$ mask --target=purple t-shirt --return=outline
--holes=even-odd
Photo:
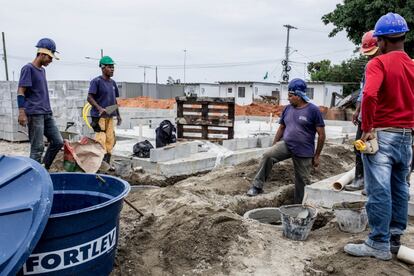
[[[315,141],[316,127],[324,127],[325,125],[320,111],[318,107],[311,103],[308,103],[307,105],[301,108],[296,108],[291,105],[286,106],[281,116],[279,123],[285,125],[285,129],[282,138],[293,155],[300,157],[313,157],[315,149]]]
[[[27,63],[21,70],[21,72],[18,87],[26,87],[25,98],[25,104],[24,108],[27,115],[44,114],[48,114],[52,113],[49,97],[48,88],[45,71],[43,67],[39,68],[35,67],[32,63]]]
[[[116,83],[113,79],[106,80],[101,76],[100,76],[93,79],[90,83],[89,94],[91,94],[94,99],[97,103],[99,105],[104,108],[108,106],[115,105],[116,103],[116,98],[119,97],[119,91]],[[92,107],[91,112],[91,117],[99,117],[99,113],[96,108]],[[113,114],[105,114],[100,117],[111,117],[115,115],[115,111]]]

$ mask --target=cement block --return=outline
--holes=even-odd
[[[175,147],[174,159],[179,159],[189,157],[191,154],[191,147],[189,143],[177,143],[176,142]]]
[[[248,143],[248,147],[249,149],[252,148],[256,148],[258,143],[258,138],[256,137],[251,137],[247,138]]]
[[[269,136],[260,136],[262,137],[258,137],[258,145],[261,149],[262,148],[270,147],[273,140],[273,137]]]
[[[248,142],[247,138],[239,138],[237,139],[236,140],[237,150],[247,149],[248,147]]]
[[[175,147],[166,147],[162,148],[150,149],[150,161],[153,162],[160,162],[172,160],[175,158]]]
[[[236,151],[237,149],[237,140],[235,139],[231,139],[229,140],[223,140],[222,145],[225,148],[232,151]]]

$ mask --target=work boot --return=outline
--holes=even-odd
[[[391,235],[390,242],[390,249],[392,254],[398,254],[399,249],[401,245],[400,239],[401,235]]]
[[[110,164],[111,156],[111,154],[107,153],[104,155],[103,161],[104,161],[109,164]]]
[[[247,192],[247,195],[253,197],[253,196],[257,196],[259,194],[263,193],[263,189],[255,187],[256,186],[252,186]]]
[[[344,247],[344,251],[349,254],[353,256],[362,257],[374,257],[380,260],[382,260],[387,261],[392,259],[392,256],[390,251],[384,251],[375,249],[369,246],[364,243],[360,244],[348,244]]]
[[[352,183],[347,185],[345,185],[344,189],[347,191],[352,191],[363,190],[364,188],[363,168],[363,166],[362,162],[357,161],[356,163],[355,172],[355,177]]]
[[[360,178],[355,178],[351,184],[345,185],[344,189],[347,191],[354,191],[363,190],[364,188],[364,179],[359,177]]]

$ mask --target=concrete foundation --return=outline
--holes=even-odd
[[[343,174],[338,175],[334,176],[305,187],[305,195],[303,203],[318,207],[328,208],[331,209],[334,203],[337,203],[345,201],[354,201],[367,200],[366,196],[362,195],[361,191],[342,191],[338,192],[333,190],[332,183],[339,179]],[[408,206],[408,212],[409,216],[414,216],[414,188],[412,185],[410,188],[410,199]],[[410,181],[412,184],[414,180],[414,176],[412,173]]]

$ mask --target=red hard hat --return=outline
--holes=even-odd
[[[377,38],[373,36],[374,32],[373,30],[370,31],[365,33],[362,38],[362,43],[361,50],[362,54],[367,55],[371,55],[375,54],[378,49],[377,40]]]

